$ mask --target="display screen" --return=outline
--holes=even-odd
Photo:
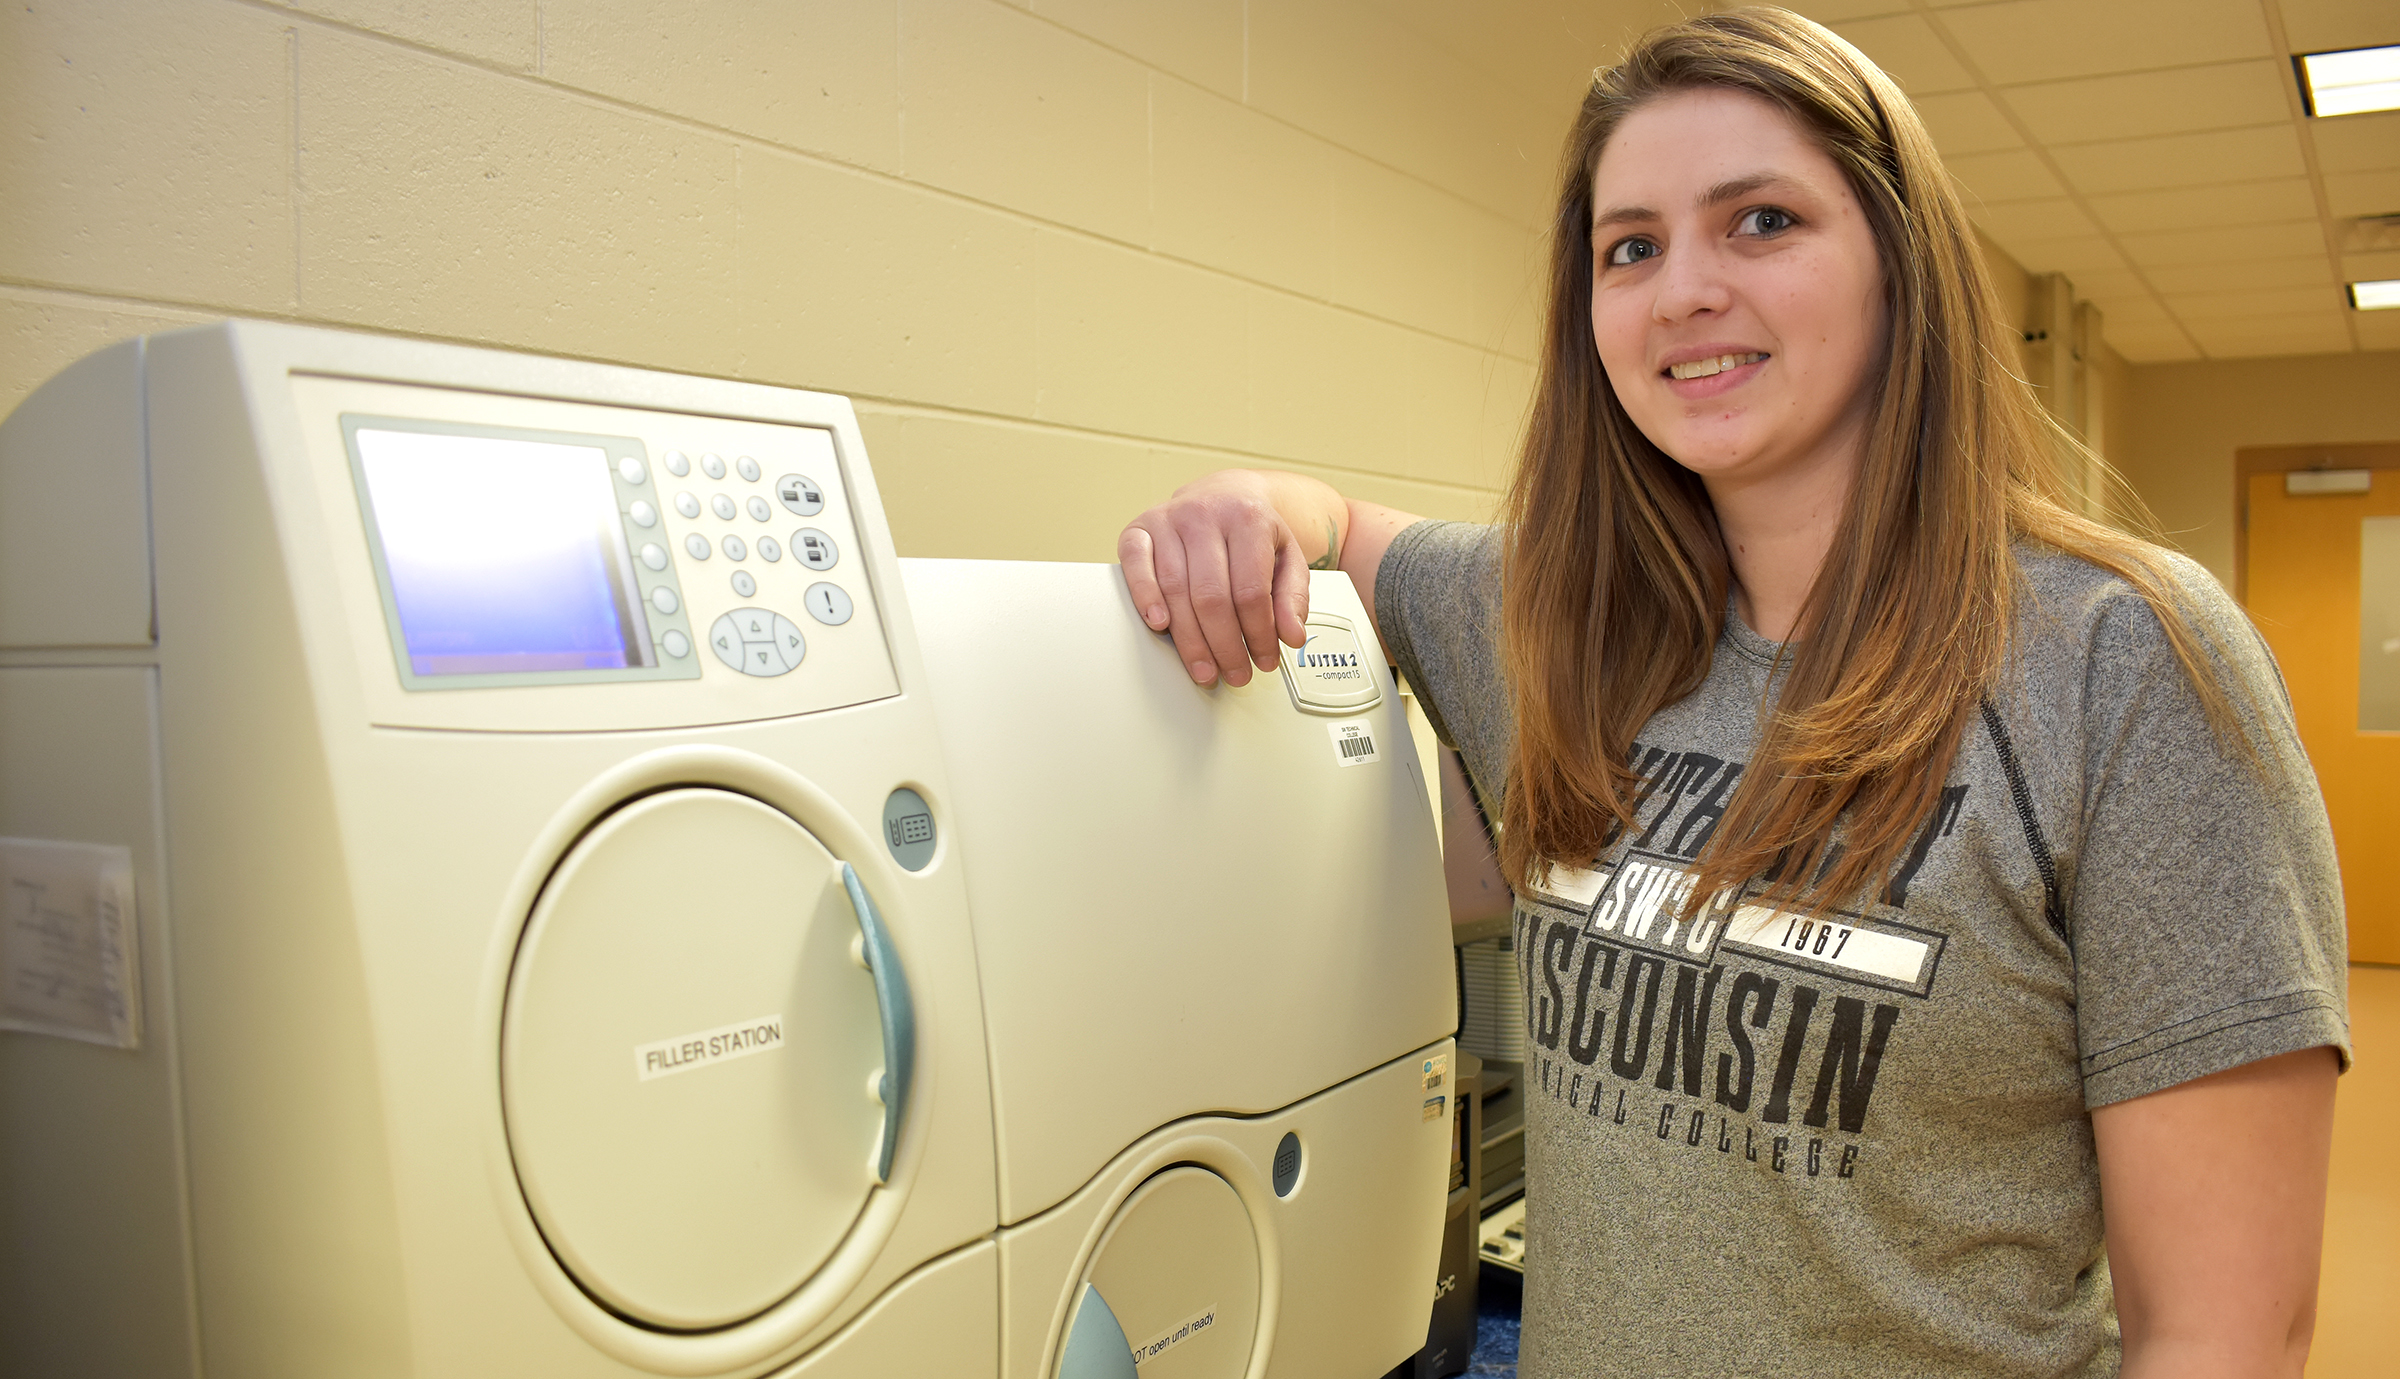
[[[598,446],[493,436],[359,426],[354,431],[355,450],[411,672],[418,676],[482,675],[619,669],[653,664],[647,629],[633,584],[608,454]]]

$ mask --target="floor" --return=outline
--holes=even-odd
[[[2351,968],[2350,1004],[2354,1066],[2339,1082],[2317,1326],[2307,1379],[2390,1379],[2400,1372],[2400,1170],[2400,1043],[2400,967],[2356,965]],[[1515,1276],[1490,1269],[1483,1270],[1477,1348],[1467,1376],[1515,1379],[1521,1292]]]
[[[2307,1374],[2310,1379],[2391,1379],[2400,1366],[2400,1196],[2400,1048],[2400,967],[2355,965],[2351,968],[2350,1007],[2355,1066],[2339,1081],[2317,1327]]]

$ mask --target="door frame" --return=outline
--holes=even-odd
[[[2251,477],[2260,474],[2315,470],[2363,469],[2368,470],[2400,470],[2400,442],[2259,446],[2236,448],[2234,460],[2234,597],[2246,607],[2248,563],[2249,495]]]

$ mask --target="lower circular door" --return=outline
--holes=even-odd
[[[850,1230],[874,1185],[883,1112],[870,1083],[883,1059],[874,979],[854,954],[860,926],[834,857],[789,815],[733,791],[690,787],[640,798],[609,815],[571,848],[535,904],[512,969],[500,1049],[504,1116],[518,1180],[548,1248],[590,1296],[627,1319],[661,1330],[702,1330],[735,1324],[775,1305],[821,1268]]]
[[[1144,1182],[1119,1210],[1096,1247],[1077,1291],[1058,1379],[1110,1373],[1113,1366],[1099,1363],[1099,1338],[1106,1335],[1113,1358],[1117,1331],[1144,1379],[1239,1379],[1248,1369],[1258,1322],[1260,1277],[1258,1240],[1247,1208],[1231,1185],[1212,1171],[1188,1166],[1165,1170]],[[1114,1372],[1133,1374],[1130,1364]]]

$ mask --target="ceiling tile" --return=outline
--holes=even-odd
[[[2356,313],[2353,325],[2362,348],[2372,350],[2400,350],[2400,310],[2384,310],[2375,312]]]
[[[2034,273],[2063,272],[2072,277],[2080,272],[2123,271],[2127,262],[2112,242],[2096,235],[2016,242],[2003,241],[2003,245],[2027,271]]]
[[[1898,81],[1913,97],[1975,88],[1975,80],[1946,47],[1924,18],[1914,13],[1831,25],[1838,34],[1850,41]]]
[[[2096,235],[2099,229],[2070,198],[2047,198],[2039,200],[1980,204],[1971,207],[1971,217],[1992,237],[2005,243],[2021,240],[2037,240]]]
[[[2341,257],[2340,272],[2343,281],[2400,279],[2400,251],[2346,254]]]
[[[2147,303],[2155,307],[2147,281],[2138,273],[2129,269],[2087,272],[2075,276],[2074,284],[2079,294],[2096,302],[2132,302]]]
[[[1785,6],[1817,22],[1829,25],[1862,18],[1907,13],[1911,7],[1906,0],[1798,0]]]
[[[2007,85],[2093,75],[2122,70],[2159,68],[2273,56],[2258,0],[2121,0],[2103,5],[2087,0],[2018,0],[1941,12],[1939,16],[1992,84]]]
[[[2092,196],[2088,202],[2101,223],[2114,231],[2129,233],[2305,220],[2316,216],[2315,201],[2305,177],[2293,177],[2257,182]]]
[[[2347,324],[2337,310],[2296,315],[2187,323],[2188,329],[2212,358],[2352,352]]]
[[[2253,181],[2306,174],[2296,132],[2288,123],[2255,128],[2115,141],[2051,149],[2061,172],[2082,191],[2095,194],[2181,186]]]
[[[2127,138],[2286,122],[2291,115],[2283,84],[2291,79],[2289,64],[2274,58],[2009,87],[2001,97],[2023,120],[2035,139],[2052,143],[2073,143],[2098,137]]]
[[[2198,359],[2199,352],[2180,328],[2170,326],[2127,331],[2121,334],[2104,328],[2104,340],[2130,363],[2153,363]]]
[[[1997,203],[2064,196],[2066,189],[2031,151],[2019,150],[1945,158],[1946,165],[1968,193],[1971,212],[1975,202]]]
[[[2279,258],[2306,259],[2322,266],[2325,248],[2321,227],[2313,221],[2262,226],[2232,227],[2119,236],[2119,241],[2137,266],[2145,268],[2251,259]]]
[[[2123,333],[2175,327],[2175,318],[2153,299],[2146,297],[2130,297],[2112,301],[2088,297],[2103,314],[2103,336],[2112,339]]]
[[[2157,266],[2144,269],[2142,275],[2163,293],[2229,291],[2258,288],[2330,285],[2335,281],[2330,263],[2321,253],[2313,257],[2280,257]]]
[[[1936,145],[1945,157],[2023,147],[2023,142],[1995,102],[1978,90],[1914,98],[1913,103],[1935,139]]]
[[[2187,324],[2275,316],[2308,315],[2347,309],[2337,290],[2323,286],[2199,294],[2183,294],[2167,297],[2167,307]]]
[[[2325,179],[2331,214],[2337,217],[2400,214],[2400,168],[2382,171],[2330,174]]]
[[[2327,173],[2376,170],[2400,167],[2400,111],[2308,120],[2306,124],[2318,150],[2320,166]]]
[[[2315,52],[2400,43],[2400,10],[2389,0],[2282,0],[2281,6],[2287,37],[2295,52]]]

